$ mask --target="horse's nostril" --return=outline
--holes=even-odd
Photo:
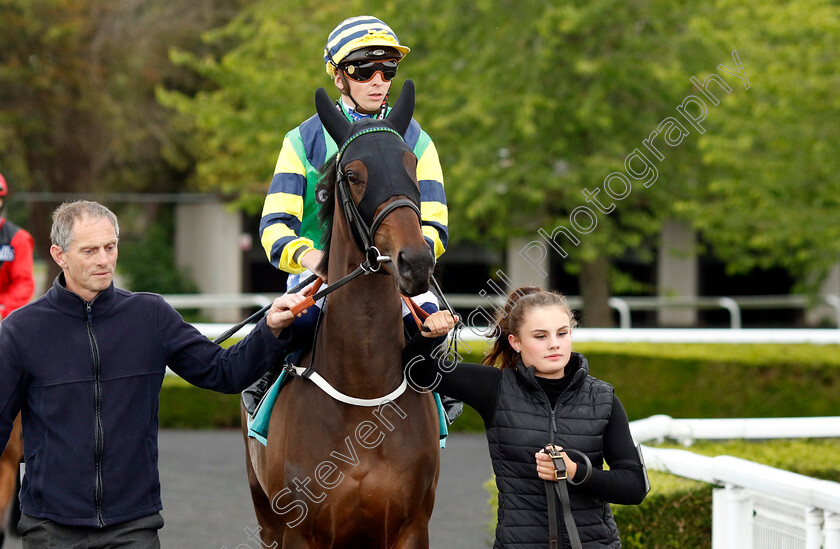
[[[400,250],[397,255],[397,260],[396,264],[398,273],[402,278],[419,283],[422,281],[428,281],[434,266],[434,261],[429,250]]]

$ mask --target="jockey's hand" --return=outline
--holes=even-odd
[[[552,459],[545,450],[541,450],[535,454],[536,462],[536,467],[539,477],[544,480],[553,481],[557,480],[555,476],[556,469]],[[577,469],[577,463],[570,459],[567,453],[562,452],[563,458],[567,471],[567,478],[573,479]],[[555,450],[562,450],[560,446],[555,446]]]
[[[425,338],[436,338],[447,334],[454,328],[459,319],[457,315],[453,316],[448,310],[440,310],[427,317],[423,324],[424,328],[420,331]]]
[[[266,322],[268,327],[275,337],[279,336],[282,330],[290,325],[295,318],[290,309],[305,299],[302,294],[286,294],[275,299],[266,317]],[[298,316],[302,316],[306,312],[305,308]]]
[[[323,252],[312,248],[304,253],[300,258],[300,264],[311,272],[318,275],[323,280],[326,282],[327,278],[326,273],[321,272],[317,268],[320,264],[323,257]]]

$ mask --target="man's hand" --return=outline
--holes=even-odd
[[[295,318],[289,309],[306,299],[300,294],[287,294],[275,299],[269,311],[266,316],[266,322],[268,327],[276,338],[279,336],[283,329],[289,326]],[[305,308],[298,316],[302,315],[306,312]]]
[[[322,280],[327,281],[326,273],[323,273],[317,269],[323,257],[323,252],[314,248],[305,252],[300,258],[300,264],[311,272],[318,275]]]
[[[447,334],[454,328],[458,320],[458,316],[453,316],[448,310],[440,310],[427,317],[423,324],[428,330],[421,330],[422,335],[427,338],[436,338]]]

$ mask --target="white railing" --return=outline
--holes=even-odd
[[[274,297],[261,294],[168,294],[162,296],[171,306],[177,309],[182,308],[199,308],[203,309],[208,308],[245,307],[257,307],[261,308],[273,301]]]
[[[648,296],[616,296],[608,298],[608,305],[618,312],[620,328],[631,328],[631,311],[656,311],[669,308],[689,308],[697,310],[724,309],[730,313],[730,329],[740,329],[742,325],[741,311],[745,309],[797,309],[806,310],[810,307],[821,304],[831,306],[835,312],[835,325],[840,329],[840,295],[821,295],[816,303],[803,295],[769,295],[767,296],[741,296],[737,297],[715,296],[682,297]],[[461,309],[476,309],[480,307],[488,310],[504,305],[505,297],[498,295],[489,295],[483,296],[467,294],[454,294],[446,297],[453,307]],[[583,299],[579,296],[567,296],[570,305],[576,309],[583,307]]]
[[[713,520],[712,549],[840,549],[840,483],[816,479],[729,456],[706,457],[684,450],[644,446],[643,451],[648,468],[712,484],[718,487],[713,490]],[[804,418],[714,419],[675,419],[662,415],[631,422],[631,432],[637,442],[674,439],[688,445],[696,439],[752,439],[840,437],[840,417]]]
[[[800,309],[805,310],[816,304],[803,295],[775,295],[777,296],[704,297],[613,296],[609,298],[608,305],[617,311],[619,318],[619,327],[625,329],[632,328],[631,315],[632,311],[651,311],[669,308],[691,308],[696,310],[723,309],[728,310],[730,317],[730,329],[742,329],[741,311],[745,309]],[[261,307],[271,302],[278,295],[250,294],[174,294],[162,296],[176,308]],[[450,294],[447,298],[451,305],[460,310],[478,310],[483,309],[492,315],[492,308],[504,305],[504,297],[497,295]],[[840,295],[826,295],[820,297],[820,304],[827,305],[835,310],[835,325],[840,329]],[[579,309],[583,304],[581,296],[566,296],[572,308]]]

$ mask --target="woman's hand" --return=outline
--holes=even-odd
[[[549,455],[546,450],[541,450],[535,454],[536,462],[536,467],[539,477],[544,480],[551,481],[557,480],[555,473],[557,470],[552,459]],[[555,451],[561,451],[567,471],[567,478],[573,479],[577,470],[577,464],[569,458],[567,453],[562,452],[562,448],[558,446],[554,446]]]
[[[457,315],[453,316],[448,310],[442,310],[434,313],[427,317],[423,324],[426,329],[421,330],[422,335],[427,338],[436,338],[447,334],[454,328],[459,319]]]

